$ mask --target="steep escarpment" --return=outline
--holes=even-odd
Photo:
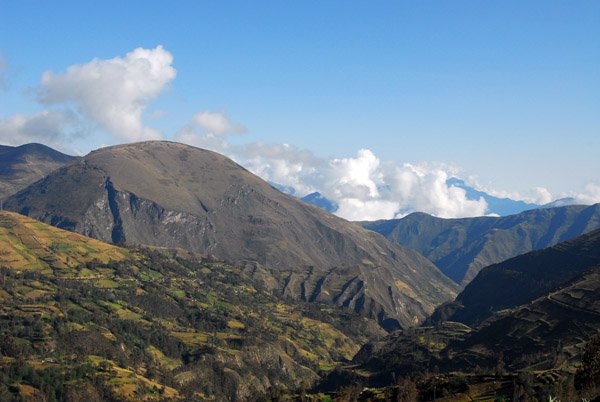
[[[349,308],[375,318],[389,328],[406,327],[419,323],[439,304],[453,297],[458,288],[432,264],[416,252],[391,243],[381,236],[282,193],[229,159],[216,153],[171,142],[144,142],[100,149],[50,175],[7,200],[6,207],[50,224],[108,242],[175,247],[237,261],[250,260],[257,262],[272,277],[265,282],[292,299],[325,301],[337,306]]]

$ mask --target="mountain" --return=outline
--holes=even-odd
[[[474,280],[469,283],[453,302],[438,308],[432,317],[431,321],[442,320],[456,321],[469,325],[481,322],[501,310],[510,309],[529,302],[548,293],[560,285],[571,280],[592,267],[600,263],[600,230],[595,230],[571,240],[563,242],[555,246],[521,255],[483,269]]]
[[[540,205],[532,203],[528,203],[518,200],[513,200],[509,198],[503,198],[492,196],[467,185],[464,181],[457,178],[451,178],[446,181],[447,186],[454,186],[465,190],[467,199],[472,200],[478,200],[482,197],[486,202],[488,206],[486,213],[489,214],[496,214],[502,216],[517,214],[524,211],[542,207]]]
[[[453,219],[438,218],[422,213],[415,213],[401,219],[358,223],[366,228],[378,232],[393,242],[415,249],[433,262],[450,278],[464,286],[472,280],[477,274],[484,267],[530,251],[545,248],[595,229],[600,228],[600,203],[590,206],[568,206],[556,208],[529,210],[516,215],[504,217],[484,217]]]
[[[324,197],[318,192],[315,192],[301,198],[301,200],[308,203],[319,207],[329,212],[333,213],[338,210],[338,205],[328,199]]]
[[[568,197],[566,198],[562,198],[540,206],[542,208],[550,208],[563,206],[574,205],[578,202],[575,198]]]
[[[562,370],[574,371],[581,361],[582,345],[600,330],[600,265],[595,265],[571,281],[531,301],[504,312],[485,324],[472,327],[456,322],[449,321],[433,326],[427,326],[394,332],[382,340],[365,345],[353,360],[353,369],[365,373],[373,383],[382,386],[390,383],[389,372],[395,372],[400,376],[413,372],[436,370],[443,373],[460,371],[465,372],[483,371],[492,372],[538,372]]]
[[[317,380],[319,372],[351,359],[361,345],[385,334],[375,321],[317,303],[296,303],[261,289],[261,284],[250,277],[255,266],[235,266],[227,262],[178,250],[116,247],[44,224],[12,212],[2,211],[0,215],[0,381],[0,400],[130,401],[135,400],[246,400],[271,388],[294,390]]]
[[[442,373],[455,372],[536,372],[556,376],[563,370],[572,372],[581,360],[582,345],[600,330],[600,229],[550,248],[530,253],[484,269],[457,298],[457,310],[436,323],[434,319],[421,327],[393,332],[382,340],[365,345],[353,360],[352,370],[363,373],[373,384],[383,385],[391,382],[390,371],[400,376],[419,371],[435,370]],[[439,318],[442,307],[435,313]]]
[[[284,194],[224,156],[181,144],[166,142],[143,142],[100,149],[56,171],[6,200],[5,207],[49,224],[111,243],[140,244],[183,249],[233,261],[252,260],[268,271],[256,269],[256,276],[262,278],[265,286],[295,300],[324,302],[339,307],[349,308],[378,320],[386,328],[406,327],[420,323],[440,304],[454,297],[457,287],[432,264],[415,251],[391,243],[381,236]]]
[[[3,199],[17,192],[26,187],[30,184],[42,178],[57,168],[75,160],[77,157],[67,155],[41,144],[32,143],[14,147],[0,145],[0,199]]]
[[[333,213],[338,210],[338,205],[332,201],[326,198],[319,192],[314,192],[302,197],[296,194],[296,190],[292,187],[288,186],[284,186],[268,180],[268,183],[283,193],[288,194],[300,199],[305,202],[319,207],[329,212]]]

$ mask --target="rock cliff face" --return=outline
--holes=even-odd
[[[234,261],[255,260],[272,278],[264,283],[277,284],[278,290],[293,299],[326,301],[340,307],[347,307],[377,319],[387,328],[406,327],[420,323],[437,305],[454,297],[457,287],[432,264],[418,253],[387,241],[384,237],[282,193],[229,159],[216,153],[170,142],[146,142],[100,149],[62,168],[7,200],[5,207],[50,224],[108,242],[176,247]]]

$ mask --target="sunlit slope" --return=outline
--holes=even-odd
[[[74,233],[55,228],[19,214],[7,211],[0,211],[0,266],[15,269],[32,270],[50,274],[55,270],[66,269],[71,269],[81,264],[95,260],[106,263],[110,260],[121,261],[131,256],[128,250],[114,246]]]
[[[272,387],[295,390],[302,381],[311,384],[322,370],[331,370],[338,362],[349,361],[363,344],[382,335],[383,331],[375,321],[317,303],[297,303],[272,294],[250,277],[261,271],[268,278],[268,273],[255,263],[235,266],[213,258],[197,256],[177,250],[126,249],[109,245],[8,212],[2,212],[0,216],[2,260],[0,264],[0,363],[6,384],[0,384],[0,396],[28,392],[50,400],[64,400],[69,393],[112,394],[134,400],[159,400],[165,396],[174,400],[188,400],[193,397],[221,400],[233,396],[243,399]],[[40,382],[45,375],[53,377],[52,384]]]

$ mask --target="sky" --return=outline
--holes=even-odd
[[[447,178],[459,177],[477,189],[496,195],[543,204],[569,195],[582,203],[600,202],[600,3],[596,1],[276,1],[196,1],[58,2],[0,0],[0,145],[40,142],[67,153],[82,155],[101,146],[153,139],[178,141],[224,153],[267,180],[294,188],[299,196],[318,191],[341,206],[336,214],[348,219],[388,219],[419,210],[443,217],[479,216],[488,213],[485,200],[468,200],[463,189],[446,185]]]

